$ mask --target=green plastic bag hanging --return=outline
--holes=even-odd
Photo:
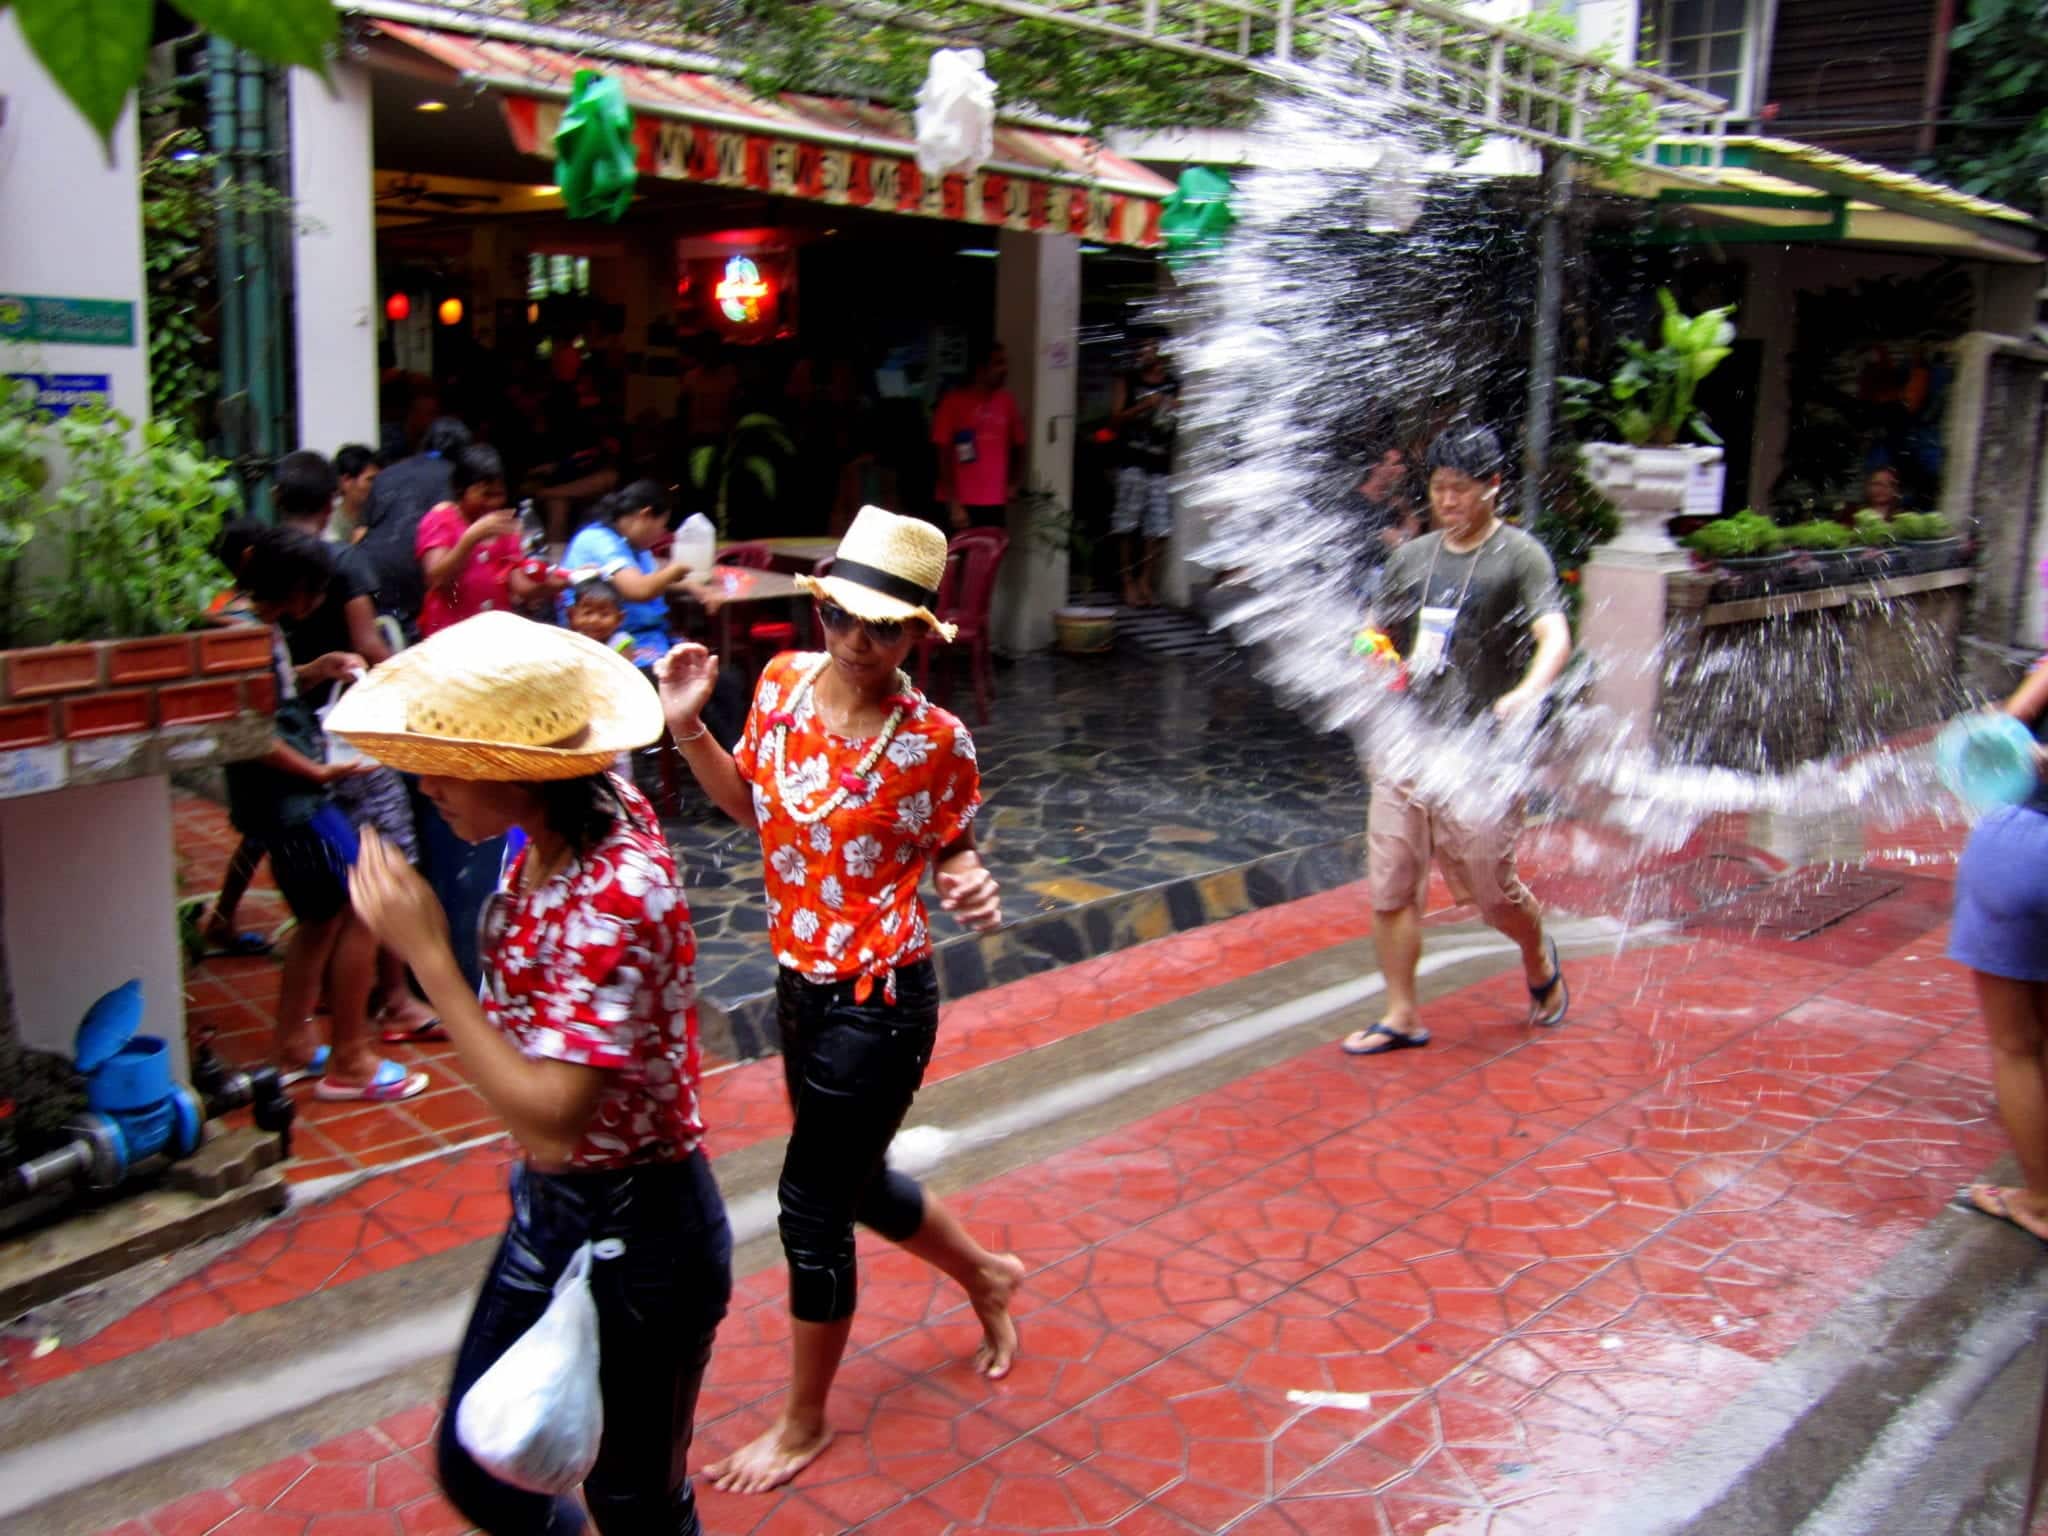
[[[633,117],[620,81],[592,70],[579,70],[574,77],[571,96],[555,133],[556,183],[562,192],[565,211],[572,218],[597,218],[616,223],[630,205],[637,176],[638,152],[633,133]]]
[[[1165,200],[1159,225],[1169,263],[1177,267],[1192,259],[1220,249],[1236,219],[1229,202],[1233,186],[1228,176],[1209,167],[1194,166],[1184,170],[1173,193]]]

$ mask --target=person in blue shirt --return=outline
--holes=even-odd
[[[595,575],[610,583],[624,602],[625,626],[636,646],[657,656],[665,653],[669,645],[667,591],[689,573],[690,567],[681,561],[659,564],[652,551],[669,529],[667,499],[658,483],[643,478],[601,499],[595,510],[595,519],[571,538],[561,564],[576,582]],[[569,598],[565,593],[562,618],[566,621]]]

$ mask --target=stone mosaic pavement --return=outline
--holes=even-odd
[[[1348,741],[1308,731],[1234,657],[1137,654],[1128,650],[1093,658],[1032,657],[1000,670],[992,719],[973,729],[989,805],[976,831],[984,856],[1005,887],[1009,929],[992,939],[972,940],[941,913],[933,921],[945,994],[953,997],[1348,881],[1355,875],[1367,793]],[[735,1054],[750,1054],[774,1041],[767,1002],[774,978],[762,902],[759,843],[713,811],[693,809],[669,824],[687,868],[703,992],[734,1021]]]
[[[1941,957],[1951,831],[1934,826],[1887,838],[1898,887],[1845,922],[1798,943],[1704,928],[1674,943],[1574,962],[1571,1024],[1535,1038],[1516,1023],[1525,1002],[1515,975],[1462,987],[1432,1005],[1433,1047],[1374,1061],[1348,1061],[1324,1042],[973,1186],[954,1201],[971,1226],[1031,1264],[1018,1371],[992,1387],[965,1367],[975,1329],[954,1295],[902,1256],[865,1244],[862,1309],[834,1415],[842,1437],[795,1489],[766,1499],[705,1495],[707,1530],[760,1532],[1505,1533],[1575,1531],[1800,1341],[2002,1149],[1966,977]],[[948,1005],[942,1074],[997,1082],[1030,1052],[1357,934],[1355,890],[1254,913]],[[122,1536],[460,1531],[430,1485],[431,1401],[116,1526]],[[387,1173],[270,1226],[230,1283],[346,1287],[350,1264],[405,1261],[393,1244],[476,1240],[496,1226],[503,1152],[496,1146]],[[777,1399],[786,1333],[779,1268],[741,1279],[699,1417],[706,1458],[758,1430]],[[718,1156],[779,1131],[770,1061],[722,1072],[710,1091]],[[87,1346],[7,1364],[7,1385],[27,1411],[47,1373],[88,1373],[105,1363]],[[170,1325],[167,1310],[118,1345],[141,1349]],[[310,1260],[296,1280],[274,1266],[294,1252]],[[1320,1406],[1299,1393],[1365,1394]]]

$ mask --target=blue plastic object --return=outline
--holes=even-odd
[[[75,1036],[74,1049],[76,1068],[83,1075],[89,1076],[96,1072],[134,1038],[141,1025],[144,1001],[140,979],[133,979],[98,998],[88,1011]]]
[[[2002,713],[1979,713],[1953,721],[1942,733],[1936,744],[1937,765],[1947,787],[1968,805],[1979,810],[2020,803],[2033,793],[2037,784],[2035,740],[2027,727],[2016,718]]]
[[[308,824],[336,853],[345,865],[353,867],[357,861],[360,849],[359,834],[354,824],[337,806],[330,804],[322,807],[308,820]]]

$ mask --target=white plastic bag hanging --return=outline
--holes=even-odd
[[[580,1486],[594,1465],[603,1431],[597,1318],[589,1284],[592,1248],[586,1243],[570,1259],[541,1318],[477,1380],[456,1407],[457,1440],[488,1473],[510,1485],[541,1494],[565,1494]]]
[[[940,49],[931,56],[927,81],[919,90],[915,115],[916,159],[925,176],[971,175],[992,156],[995,115],[995,84],[983,70],[984,56],[979,49]]]
[[[673,559],[689,565],[693,572],[709,571],[715,560],[716,550],[716,528],[712,521],[701,513],[693,513],[680,525],[673,542],[671,554]]]

